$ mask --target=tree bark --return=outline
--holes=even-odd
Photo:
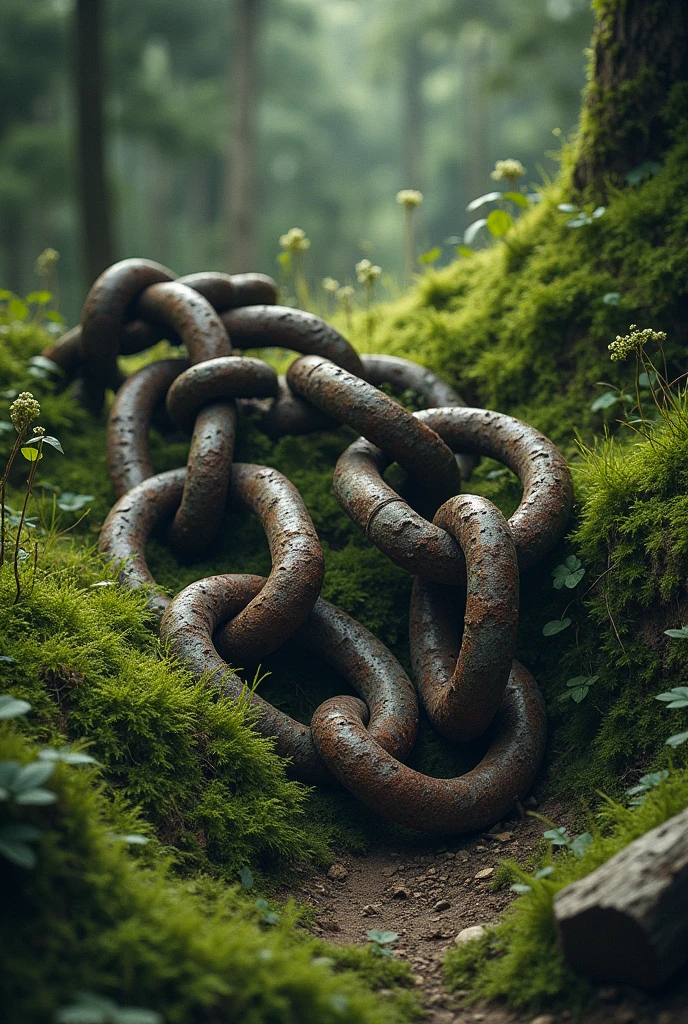
[[[679,971],[688,958],[688,813],[687,809],[660,826],[640,837],[591,874],[565,888],[555,896],[554,911],[561,951],[574,969],[597,980],[657,989]]]
[[[263,0],[235,0],[235,27],[230,80],[231,89],[230,104],[232,127],[228,165],[228,206],[229,262],[230,270],[234,272],[253,271],[257,265],[257,209],[259,169],[257,120],[260,82],[258,48],[263,5]]]
[[[75,88],[76,93],[78,182],[81,208],[85,268],[89,284],[114,260],[114,248],[106,167],[104,119],[103,115],[104,71],[102,23],[103,7],[101,0],[77,0],[75,11],[74,52]]]
[[[644,162],[659,161],[670,143],[671,122],[667,115],[667,101],[673,86],[688,79],[688,4],[681,0],[597,0],[598,20],[592,42],[590,79],[584,95],[578,156],[573,178],[575,187],[581,191],[604,192],[606,181],[622,186],[627,173]]]

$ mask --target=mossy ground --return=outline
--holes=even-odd
[[[667,331],[671,369],[683,372],[686,335],[687,135],[683,131],[660,172],[638,186],[611,193],[606,214],[584,228],[570,229],[556,203],[570,200],[566,172],[501,245],[422,278],[417,289],[392,306],[377,308],[374,348],[426,362],[458,386],[470,402],[521,416],[556,439],[575,471],[577,503],[572,533],[565,544],[523,578],[520,656],[538,678],[548,703],[552,728],[546,785],[578,810],[601,789],[616,796],[645,770],[667,764],[666,736],[684,727],[679,713],[668,712],[653,698],[683,680],[688,644],[663,635],[684,618],[687,537],[685,512],[687,429],[658,430],[652,442],[634,443],[630,432],[615,441],[602,441],[604,426],[614,428],[615,412],[592,412],[598,380],[629,383],[628,365],[609,363],[607,345],[632,322]],[[104,455],[104,421],[90,421],[69,398],[26,376],[26,358],[44,346],[39,327],[8,325],[0,355],[0,381],[11,391],[30,388],[42,399],[45,426],[64,441],[67,458],[48,452],[37,481],[93,496],[89,517],[73,530],[74,547],[61,540],[41,559],[37,587],[12,609],[12,582],[4,573],[3,652],[16,660],[2,668],[4,687],[29,698],[37,709],[29,727],[34,740],[86,739],[103,764],[111,808],[130,800],[162,843],[174,850],[175,871],[233,878],[242,862],[271,871],[298,856],[325,857],[328,843],[359,847],[380,824],[339,794],[311,794],[289,780],[267,743],[250,732],[245,713],[213,699],[159,651],[138,598],[91,584],[109,579],[91,550],[100,525],[112,502]],[[327,570],[324,595],[364,622],[408,665],[405,636],[410,579],[371,548],[338,507],[329,485],[334,461],[352,437],[345,429],[329,434],[270,442],[252,424],[243,424],[236,458],[272,465],[292,479],[302,493],[323,541]],[[529,1006],[564,992],[588,998],[558,960],[551,939],[551,890],[539,886],[497,935],[504,957],[479,961],[478,990]],[[233,511],[211,559],[180,565],[160,544],[150,544],[150,564],[160,583],[174,591],[199,576],[225,571],[266,573],[270,557],[258,522]],[[285,654],[269,660],[262,694],[304,719],[320,700],[343,687],[323,666]],[[656,822],[664,799],[677,808],[685,798],[685,776],[676,771],[665,788],[630,818],[620,811],[612,837],[600,836],[586,857],[557,868],[557,886]],[[439,775],[455,774],[478,753],[458,754],[423,728],[414,764]],[[485,462],[469,485],[510,512],[519,499],[515,479]],[[574,591],[552,589],[552,569],[572,552],[582,559],[586,575]],[[153,452],[158,470],[184,464],[186,440],[154,433]],[[600,677],[582,704],[560,701],[567,679],[580,674]],[[542,637],[543,624],[565,614],[573,625],[555,637]],[[161,950],[148,990],[155,996],[169,965]],[[454,959],[452,980],[462,979],[477,948]],[[9,503],[16,508],[22,483],[19,469],[12,477]],[[108,972],[126,959],[124,939],[106,963]],[[599,449],[583,458],[576,437]],[[78,984],[96,986],[99,976],[78,975]],[[365,350],[365,329],[356,321],[356,339]],[[187,891],[189,914],[202,913]],[[69,526],[77,516],[62,514],[60,528]],[[235,911],[217,903],[220,920]],[[58,871],[56,889],[72,883]],[[525,970],[536,956],[541,959],[537,972]],[[46,516],[55,492],[45,491]],[[183,941],[167,930],[165,942]]]

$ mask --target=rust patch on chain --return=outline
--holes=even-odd
[[[453,407],[419,411],[413,415],[437,432],[453,450],[497,459],[515,472],[523,486],[523,495],[518,508],[509,521],[521,571],[535,564],[563,537],[574,497],[571,476],[564,460],[554,445],[535,429],[515,418],[485,410]],[[372,542],[396,564],[425,579],[440,583],[463,585],[466,577],[465,560],[460,547],[446,531],[425,519],[404,502],[391,502],[398,495],[381,477],[390,462],[380,448],[365,438],[360,438],[342,454],[335,469],[334,490],[341,505],[354,521],[365,530]]]
[[[102,528],[99,547],[117,565],[121,586],[144,589],[163,640],[196,677],[209,679],[221,696],[254,704],[257,729],[271,737],[297,777],[312,783],[340,783],[383,816],[419,830],[450,834],[488,827],[529,791],[541,762],[546,734],[543,702],[532,676],[513,659],[517,634],[519,570],[536,563],[563,534],[573,498],[569,471],[553,444],[529,426],[503,414],[465,408],[458,394],[429,370],[392,356],[359,356],[337,331],[309,313],[274,305],[276,285],[261,275],[197,274],[178,279],[164,267],[142,260],[127,260],[101,274],[86,300],[83,324],[45,352],[71,377],[82,375],[82,394],[93,411],[100,410],[105,387],[119,388],[108,422],[108,460],[117,500]],[[418,713],[416,691],[392,654],[361,624],[320,598],[325,561],[311,518],[296,488],[274,468],[232,463],[238,411],[259,409],[263,428],[274,436],[348,424],[364,434],[340,457],[333,483],[339,501],[377,547],[415,575],[410,614],[411,655],[418,691],[435,729],[456,743],[485,736],[489,749],[477,767],[458,779],[431,779],[403,765],[415,742]],[[197,581],[172,600],[158,589],[146,562],[146,543],[154,533],[167,538],[184,557],[211,546],[227,503],[243,505],[261,520],[273,562],[269,577],[223,575]],[[327,661],[359,695],[333,698],[316,709],[309,729],[247,690],[237,667],[254,664],[287,642]],[[523,500],[508,523],[488,500],[460,493],[461,476],[481,454],[496,458],[517,473],[523,486]],[[192,435],[187,467],[155,475],[147,441],[152,419],[161,415]],[[392,459],[405,468],[438,510],[432,523],[417,514],[381,476]],[[117,356],[146,349],[163,337],[186,346],[189,359],[167,359],[148,365],[122,383]],[[271,346],[301,353],[281,380],[264,361],[234,353],[232,345],[245,352]],[[414,391],[429,408],[413,415],[375,386],[385,382]]]
[[[290,365],[287,375],[289,386],[319,408],[342,422],[359,430],[406,469],[432,494],[443,500],[461,491],[461,474],[452,452],[437,434],[396,402],[370,384],[319,356],[303,356]]]

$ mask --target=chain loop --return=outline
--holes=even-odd
[[[554,445],[527,424],[498,413],[466,408],[457,392],[427,369],[395,356],[360,356],[336,330],[309,313],[275,305],[275,283],[261,275],[194,274],[183,278],[148,260],[126,260],[102,274],[86,299],[83,324],[44,352],[70,376],[80,376],[86,407],[99,411],[106,387],[118,388],[108,421],[108,461],[117,499],[100,532],[100,550],[118,567],[121,586],[144,589],[163,641],[190,671],[236,701],[247,700],[254,706],[256,729],[271,737],[297,777],[310,783],[339,783],[385,817],[417,829],[450,834],[490,826],[527,793],[540,767],[546,736],[544,706],[534,679],[514,658],[518,620],[518,572],[533,565],[563,536],[572,501],[571,475]],[[271,437],[346,424],[363,434],[341,455],[334,473],[334,490],[342,506],[378,548],[415,576],[410,611],[410,646],[415,684],[434,728],[455,743],[485,737],[488,750],[475,769],[456,779],[432,779],[405,766],[415,741],[418,718],[417,693],[396,659],[364,626],[320,598],[325,560],[313,523],[296,488],[276,469],[232,462],[237,412],[258,411],[260,424]],[[259,516],[273,559],[269,577],[222,575],[196,581],[172,600],[157,587],[146,561],[146,543],[159,531],[185,556],[198,554],[213,543],[227,500]],[[289,717],[248,689],[232,665],[251,665],[289,643],[327,661],[360,695],[331,698],[315,710],[310,727]],[[488,499],[458,492],[478,456],[494,457],[517,473],[524,489],[521,503],[508,522]],[[153,418],[161,413],[192,436],[187,467],[155,475],[147,438]],[[154,361],[124,381],[117,356],[143,350],[163,338],[186,347],[188,358]],[[382,478],[392,459],[405,468],[437,514],[430,523]],[[282,379],[264,361],[236,354],[236,349],[285,348],[301,353]],[[414,414],[378,389],[384,383],[416,393],[429,407]]]

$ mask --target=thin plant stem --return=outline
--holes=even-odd
[[[14,446],[7,463],[0,484],[0,567],[4,564],[5,542],[5,499],[6,483],[13,463],[22,442],[24,432],[23,430],[18,433]]]
[[[415,242],[414,220],[415,208],[412,206],[406,206],[405,211],[405,285],[408,286],[411,282],[414,268]]]
[[[14,557],[14,574],[16,590],[15,597],[13,604],[17,603],[21,594],[21,588],[19,576],[19,552],[22,532],[24,524],[26,512],[38,463],[41,457],[43,445],[41,441],[37,448],[38,456],[31,464],[19,525],[15,544]]]

